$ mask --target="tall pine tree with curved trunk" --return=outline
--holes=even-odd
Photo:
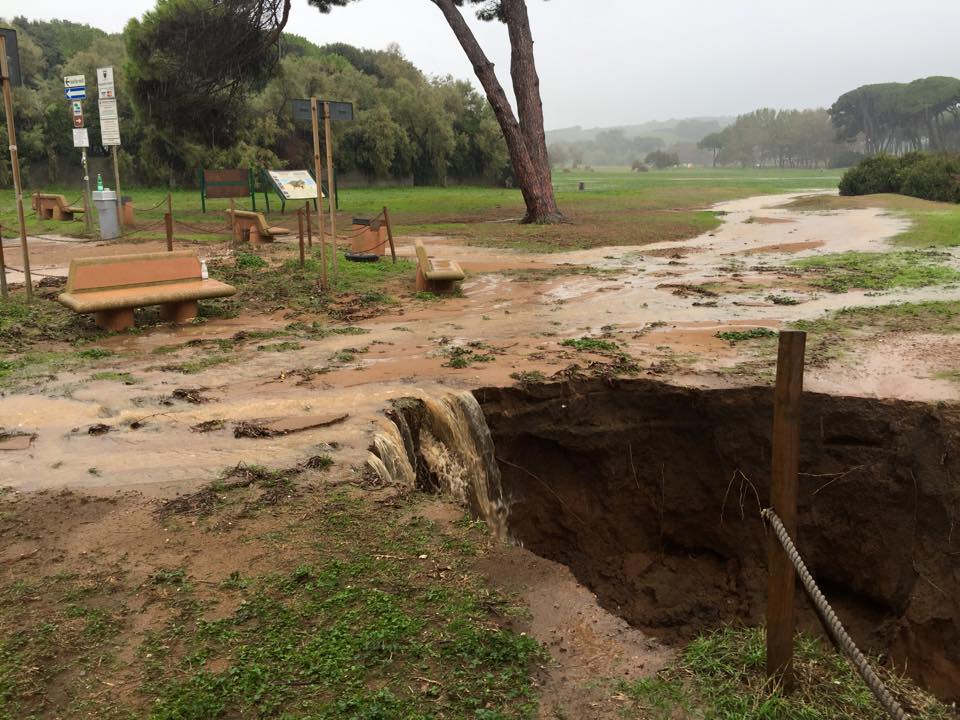
[[[516,182],[524,198],[526,213],[523,223],[551,223],[565,220],[556,203],[547,151],[540,90],[533,49],[533,39],[525,0],[429,0],[439,8],[472,65],[503,133],[510,156]],[[478,17],[484,20],[498,20],[506,24],[511,46],[511,78],[517,103],[517,114],[513,109],[489,59],[459,10],[465,3],[479,5]],[[342,7],[356,0],[308,0],[323,13],[336,6]]]

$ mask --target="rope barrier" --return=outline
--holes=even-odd
[[[794,566],[803,585],[830,635],[850,660],[862,678],[889,716],[895,720],[910,720],[908,716],[870,666],[867,660],[853,642],[815,582],[780,519],[773,510],[768,508],[761,511],[761,516],[770,523],[778,540]]]
[[[55,275],[47,274],[43,273],[31,268],[31,275],[37,275],[43,277],[48,277],[62,279],[66,280],[66,276],[62,275]],[[24,271],[21,269],[11,265],[9,263],[5,263],[5,270],[11,270],[24,274]]]

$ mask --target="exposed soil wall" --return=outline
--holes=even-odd
[[[488,389],[475,392],[490,427],[500,468],[511,536],[538,554],[567,564],[607,608],[662,637],[682,639],[722,621],[760,622],[764,613],[766,535],[758,509],[768,504],[772,389],[696,390],[646,381],[596,382]],[[928,688],[946,698],[960,698],[960,534],[960,490],[960,409],[956,406],[807,394],[803,406],[798,546],[827,595],[864,649],[885,653]],[[804,602],[800,624],[814,630],[817,621]]]

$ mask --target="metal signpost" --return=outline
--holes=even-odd
[[[8,132],[9,147],[21,242],[25,288],[28,301],[32,299],[32,286],[21,180],[15,129],[11,85],[22,85],[19,63],[16,30],[1,28],[0,33],[0,81],[2,85],[6,123]],[[4,277],[4,291],[6,286],[5,277],[6,269],[4,265],[0,269]]]
[[[115,187],[117,198],[117,210],[118,226],[122,232],[123,224],[122,201],[117,153],[117,148],[121,145],[118,112],[113,73],[113,67],[97,68],[99,104],[99,110],[101,129],[101,142],[104,147],[110,147],[113,164]]]
[[[74,124],[73,139],[74,148],[81,148],[81,159],[85,186],[84,203],[85,229],[87,233],[91,233],[93,228],[92,208],[90,184],[87,156],[87,149],[89,145],[88,135],[84,123],[82,108],[82,102],[86,97],[85,75],[73,75],[64,77],[64,93],[72,108]]]

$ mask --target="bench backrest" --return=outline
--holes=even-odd
[[[63,208],[67,207],[66,199],[63,195],[46,193],[35,192],[33,195],[33,208],[38,210],[42,201],[52,201]]]
[[[251,196],[251,174],[249,169],[210,170],[204,169],[202,175],[202,190],[205,198],[239,198]]]
[[[71,260],[66,291],[70,293],[136,286],[147,286],[201,279],[201,262],[195,251],[164,252],[81,258]]]
[[[415,240],[415,246],[418,262],[424,272],[432,270],[432,264],[429,258],[426,250],[421,240]]]
[[[268,226],[262,213],[254,211],[237,210],[231,211],[227,210],[228,215],[233,212],[235,218],[254,222],[256,223],[260,231],[266,233],[268,229]]]

